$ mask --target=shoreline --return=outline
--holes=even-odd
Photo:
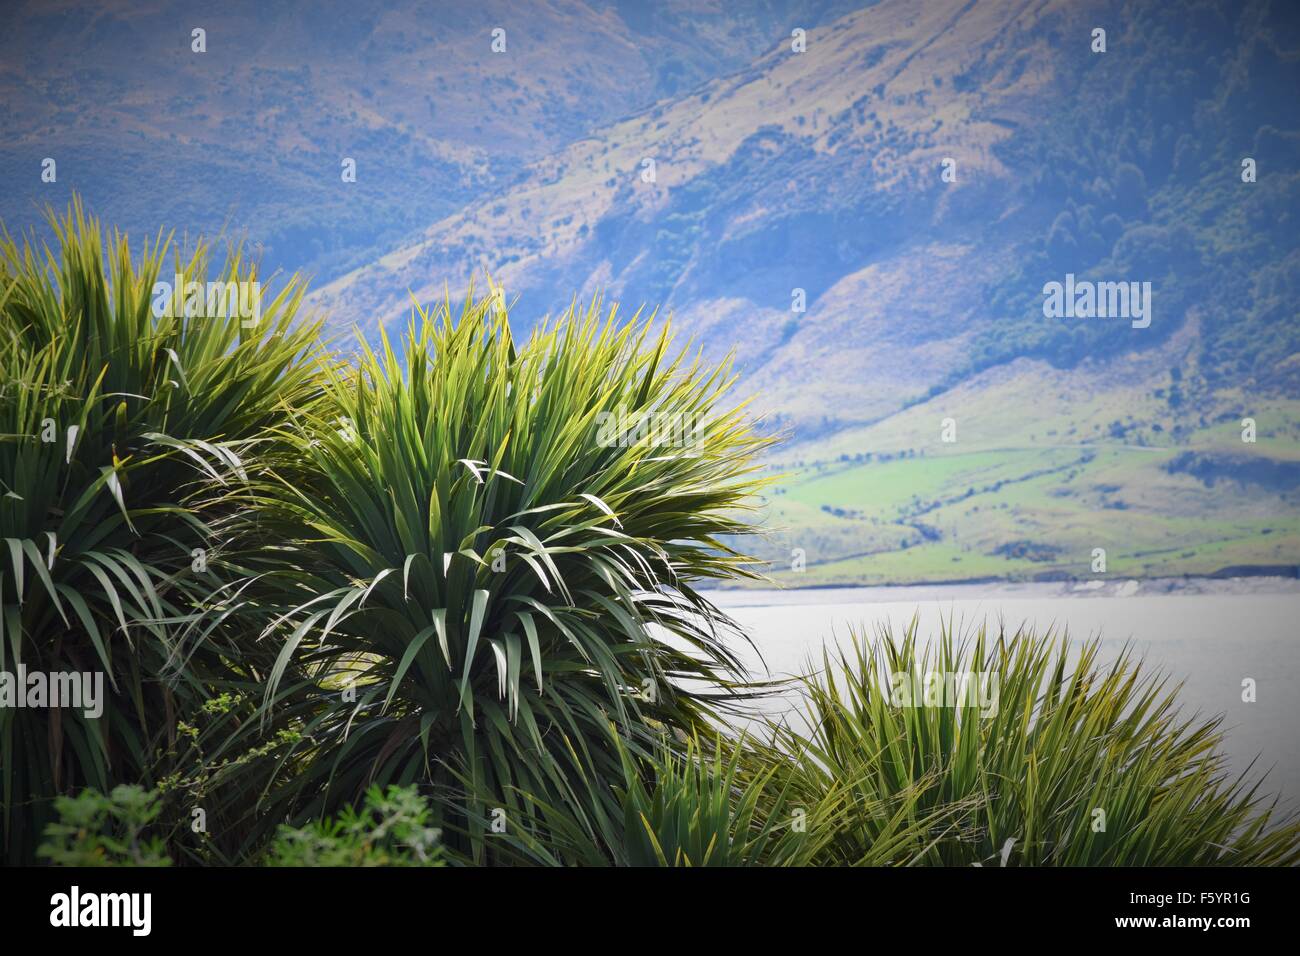
[[[1239,577],[1126,578],[1103,580],[1028,581],[1019,582],[1000,579],[970,580],[956,582],[920,582],[904,584],[841,585],[816,585],[796,587],[762,587],[698,589],[719,607],[756,607],[778,605],[849,603],[902,603],[913,601],[958,600],[976,598],[1071,599],[1200,595],[1233,596],[1300,594],[1300,579],[1281,576],[1250,575]]]

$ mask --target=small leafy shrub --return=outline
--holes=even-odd
[[[297,827],[282,825],[260,863],[267,866],[338,867],[420,867],[445,865],[439,831],[430,825],[430,806],[414,787],[391,787],[385,791],[375,786],[368,791],[360,808],[346,807],[334,818]],[[58,797],[53,804],[58,819],[48,825],[37,855],[57,866],[171,866],[162,829],[165,794],[135,785],[119,785],[107,796],[89,788],[75,797]]]
[[[53,805],[58,818],[45,828],[45,842],[38,848],[38,856],[54,865],[87,867],[102,866],[155,867],[171,865],[163,839],[158,836],[146,837],[144,831],[156,822],[162,808],[159,794],[135,785],[118,785],[108,796],[90,788],[75,797],[57,797]]]
[[[446,865],[440,844],[440,831],[429,825],[431,813],[428,803],[414,787],[390,787],[385,791],[376,786],[367,791],[362,808],[346,807],[335,819],[311,823],[301,827],[281,826],[264,862],[269,866],[332,867],[425,867]]]

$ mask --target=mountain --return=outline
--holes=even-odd
[[[717,0],[665,0],[651,6],[635,0],[550,0],[523,4],[509,0],[406,0],[370,5],[328,0],[310,3],[89,2],[85,0],[29,0],[6,4],[0,47],[0,169],[7,183],[2,212],[11,231],[38,223],[45,203],[64,205],[76,188],[104,218],[134,233],[153,235],[163,222],[193,234],[226,232],[247,239],[274,268],[307,270],[323,282],[390,249],[410,233],[516,181],[525,165],[646,104],[743,67],[792,21],[821,22],[852,6],[835,0],[804,3],[776,0],[736,5]],[[57,161],[57,183],[40,181],[41,162],[48,156]],[[342,159],[356,160],[356,183],[342,182]],[[204,52],[195,52],[194,29],[203,29]],[[505,50],[492,52],[498,28]]]
[[[807,53],[794,53],[784,38],[746,69],[645,109],[534,163],[515,186],[437,221],[413,241],[321,288],[317,299],[342,323],[384,323],[407,312],[410,292],[423,301],[463,288],[472,274],[490,272],[537,313],[571,290],[668,307],[708,345],[732,346],[742,324],[741,363],[769,407],[803,427],[867,422],[980,369],[1026,354],[1069,365],[1086,357],[1155,345],[1179,327],[1194,304],[1210,314],[1207,347],[1227,344],[1234,354],[1210,370],[1223,381],[1245,373],[1270,386],[1295,387],[1294,339],[1284,326],[1297,272],[1294,237],[1300,133],[1290,92],[1296,78],[1297,24],[1268,5],[1190,4],[1184,8],[1080,3],[910,4],[893,1],[855,12],[809,34]],[[1070,273],[1147,280],[1157,285],[1159,319],[1149,328],[1043,321],[1041,287]],[[1090,52],[1091,25],[1109,23],[1107,53]],[[1257,183],[1240,182],[1240,160],[1249,155],[1260,163]],[[790,311],[795,288],[805,291],[807,313]],[[818,395],[803,388],[809,367],[817,369]],[[955,160],[956,182],[940,178],[945,158]],[[644,161],[654,160],[655,182],[643,181]]]
[[[135,229],[167,220],[210,231],[227,220],[257,243],[268,265],[317,273],[312,301],[344,341],[405,319],[412,301],[462,295],[472,280],[503,283],[519,333],[577,294],[667,311],[712,359],[734,354],[741,390],[784,442],[768,464],[783,476],[767,505],[764,555],[788,583],[816,584],[1007,577],[1094,577],[1098,548],[1112,577],[1276,571],[1294,574],[1300,549],[1300,109],[1300,17],[1291,3],[1256,0],[801,3],[485,3],[395,4],[374,15],[339,4],[321,27],[304,28],[291,10],[236,5],[213,17],[164,2],[145,13],[92,15],[84,4],[35,5],[0,45],[0,118],[15,135],[0,148],[0,165],[25,184],[50,150],[71,157],[57,188],[23,185],[4,201],[4,214],[82,188],[100,212]],[[1045,287],[1096,288],[1129,313],[1108,319],[1053,313]],[[207,55],[189,53],[189,24],[210,21]],[[357,158],[357,183],[340,183],[339,157]],[[506,29],[506,52],[490,52],[496,27]]]
[[[714,357],[734,351],[744,391],[788,439],[772,463],[785,477],[770,505],[765,554],[788,583],[821,584],[998,577],[1091,577],[1096,547],[1107,551],[1107,573],[1137,576],[1270,570],[1293,574],[1300,548],[1300,447],[1297,213],[1300,209],[1300,120],[1294,101],[1300,58],[1297,19],[1284,4],[881,3],[809,31],[804,53],[783,36],[745,68],[648,107],[533,163],[516,185],[433,223],[413,241],[321,288],[316,301],[340,322],[358,321],[364,330],[406,315],[412,295],[427,302],[486,273],[509,289],[522,326],[564,303],[570,290],[666,309]],[[1043,287],[1065,281],[1150,283],[1150,320],[1046,318]],[[1256,442],[1241,441],[1242,419],[1255,418]],[[1096,27],[1105,30],[1105,52],[1093,52]],[[1243,160],[1254,160],[1254,182],[1243,181]]]

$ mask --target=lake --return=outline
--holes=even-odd
[[[1003,620],[1011,632],[1022,623],[1066,628],[1073,638],[1101,637],[1103,661],[1111,661],[1127,641],[1148,664],[1185,682],[1179,696],[1185,714],[1224,715],[1227,755],[1234,771],[1244,771],[1257,755],[1256,773],[1268,770],[1265,790],[1282,793],[1288,806],[1300,806],[1300,747],[1296,737],[1300,724],[1300,582],[1284,579],[1246,578],[1220,581],[1133,581],[1080,585],[1066,583],[927,586],[907,587],[712,591],[708,595],[739,622],[755,642],[758,654],[745,647],[740,654],[755,675],[785,675],[803,671],[810,655],[819,657],[825,642],[848,637],[850,625],[888,624],[899,634],[915,614],[920,616],[919,634],[938,633],[940,620],[951,618],[958,626]],[[1242,681],[1250,677],[1256,682],[1256,701],[1243,703]],[[764,709],[788,710],[789,700],[770,702]]]

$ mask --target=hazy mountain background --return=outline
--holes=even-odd
[[[411,301],[460,294],[474,274],[504,282],[518,329],[598,290],[627,309],[660,306],[715,359],[734,349],[741,390],[785,441],[771,462],[783,476],[766,506],[766,554],[789,584],[1039,577],[1105,578],[1296,569],[1300,553],[1300,15],[1292,2],[707,2],[386,3],[381,14],[345,4],[230,4],[218,11],[162,1],[105,13],[101,4],[46,2],[13,6],[0,36],[0,213],[11,231],[33,224],[43,203],[65,204],[75,188],[103,218],[138,234],[166,226],[247,238],[269,268],[313,273],[314,301],[341,335],[403,321]],[[1153,322],[1143,330],[1123,320],[1044,319],[1042,285],[1065,277],[1152,282]],[[58,183],[39,182],[44,156],[58,158]],[[192,28],[207,30],[207,53],[190,52]],[[357,183],[341,182],[341,158],[356,159]],[[1106,549],[1107,574],[1092,574],[1093,548]],[[1258,441],[1242,442],[1242,419],[1255,419]],[[1242,182],[1242,159],[1256,161],[1257,182]],[[490,51],[496,27],[506,30],[506,53]],[[1091,52],[1096,27],[1106,29],[1106,53]],[[792,30],[806,30],[806,52],[793,52]],[[941,441],[944,419],[955,423],[956,442]]]

